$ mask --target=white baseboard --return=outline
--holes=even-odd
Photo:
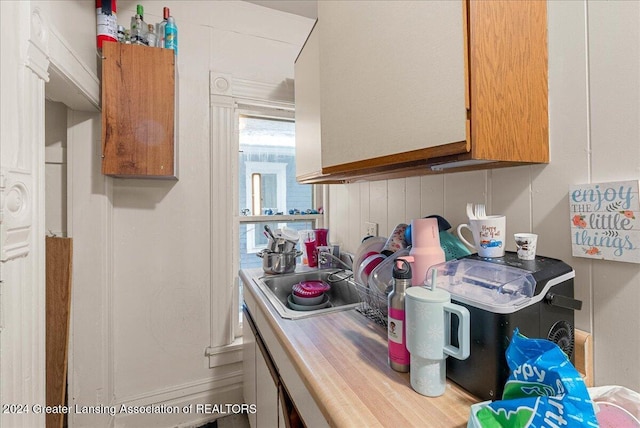
[[[240,412],[243,407],[242,376],[241,374],[224,386],[219,386],[215,388],[198,392],[184,394],[187,390],[183,388],[164,392],[154,395],[152,401],[142,400],[135,400],[115,405],[117,410],[121,409],[122,404],[128,407],[126,412],[116,414],[114,427],[118,427],[195,428],[221,417]],[[140,409],[154,411],[157,413],[137,413]],[[165,400],[159,399],[164,396],[169,399]],[[151,394],[146,398],[151,398]]]

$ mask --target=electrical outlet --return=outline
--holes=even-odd
[[[365,236],[378,236],[378,225],[377,223],[369,222],[365,222]]]

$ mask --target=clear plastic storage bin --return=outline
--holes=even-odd
[[[447,262],[431,267],[427,273],[425,283],[428,287],[432,287],[433,271],[436,270],[436,286],[451,292],[452,298],[472,304],[476,307],[493,312],[503,312],[507,308],[517,307],[527,303],[534,294],[536,281],[531,272],[510,266],[470,259],[461,259]]]

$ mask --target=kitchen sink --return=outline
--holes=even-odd
[[[360,305],[360,298],[353,282],[349,281],[352,277],[351,272],[337,269],[329,269],[325,270],[312,270],[287,274],[267,275],[252,278],[271,304],[283,319],[297,319],[344,310],[352,309]],[[292,292],[292,287],[300,281],[320,280],[325,282],[331,286],[330,290],[326,293],[329,297],[330,303],[328,307],[306,311],[293,310],[287,302]]]

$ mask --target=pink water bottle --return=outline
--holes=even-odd
[[[406,345],[405,306],[405,297],[407,288],[411,286],[411,279],[412,275],[410,263],[400,256],[395,262],[392,273],[393,281],[393,289],[388,296],[388,354],[390,367],[394,370],[400,372],[409,372],[410,366],[410,355]]]
[[[428,269],[434,265],[445,262],[445,254],[440,243],[438,223],[436,218],[422,218],[413,220],[411,225],[412,247],[409,254],[413,257],[413,263],[412,267],[413,271],[412,285],[423,285]]]

